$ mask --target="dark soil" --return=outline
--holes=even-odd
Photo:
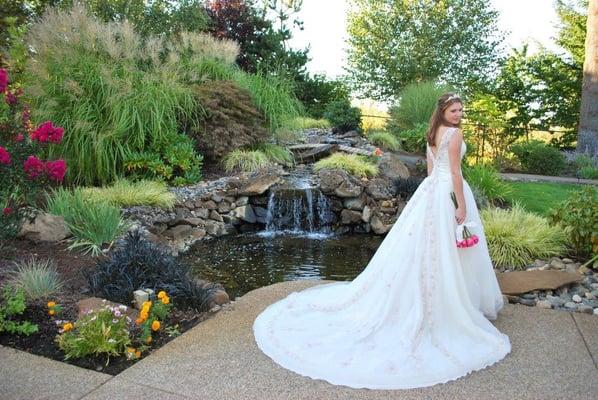
[[[87,286],[87,274],[93,270],[97,260],[87,255],[67,251],[67,243],[35,243],[24,240],[3,240],[0,246],[0,285],[7,278],[7,272],[13,268],[13,263],[34,256],[40,259],[53,259],[65,286],[61,293],[51,298],[29,303],[23,315],[13,319],[17,321],[28,321],[38,325],[38,332],[29,336],[6,334],[0,334],[0,345],[11,347],[63,362],[65,355],[55,342],[60,326],[55,322],[63,320],[73,321],[77,320],[77,302],[89,296]],[[69,359],[67,363],[112,375],[116,375],[137,362],[137,360],[127,360],[125,356],[108,359],[104,356]],[[174,308],[163,327],[176,327],[175,331],[183,333],[209,317],[207,312],[202,313],[192,310],[179,310]],[[153,334],[152,346],[142,354],[142,359],[176,337],[177,333],[169,335],[166,329]],[[47,303],[50,299],[63,307],[60,315],[52,316],[48,314]],[[138,343],[133,343],[132,347],[137,347]]]

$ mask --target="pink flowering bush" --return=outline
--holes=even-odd
[[[62,142],[64,132],[63,128],[54,126],[51,121],[47,121],[35,128],[30,119],[31,113],[29,106],[21,101],[23,90],[10,84],[8,72],[0,67],[0,125],[0,211],[0,224],[3,228],[0,232],[0,237],[12,237],[18,230],[20,221],[27,206],[36,206],[44,189],[53,184],[58,184],[62,182],[67,171],[65,160],[45,160],[46,147]]]

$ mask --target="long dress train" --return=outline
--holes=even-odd
[[[452,183],[449,165],[448,142],[457,129],[449,128],[442,137],[433,164],[433,171],[420,185],[364,270],[353,281],[324,284],[290,294],[285,298],[267,307],[256,319],[253,326],[256,342],[262,351],[281,366],[305,376],[355,388],[388,389],[403,389],[429,386],[453,380],[503,359],[511,350],[508,336],[498,331],[491,322],[503,306],[503,300],[488,252],[487,245],[475,201],[469,185],[463,182],[468,221],[475,221],[477,226],[474,230],[481,240],[473,247],[461,249],[455,246],[455,209],[451,199]],[[461,145],[461,158],[465,152],[465,144]]]

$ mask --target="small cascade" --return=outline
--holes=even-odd
[[[329,199],[318,189],[312,188],[281,188],[271,190],[267,206],[266,227],[266,231],[271,232],[316,233],[329,233],[334,214],[332,213]]]

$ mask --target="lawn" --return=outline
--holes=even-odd
[[[544,216],[548,214],[550,209],[554,208],[557,204],[566,199],[570,192],[583,188],[582,186],[574,184],[564,184],[541,182],[511,182],[508,184],[512,187],[513,191],[509,198],[510,202],[518,202],[527,210]]]

